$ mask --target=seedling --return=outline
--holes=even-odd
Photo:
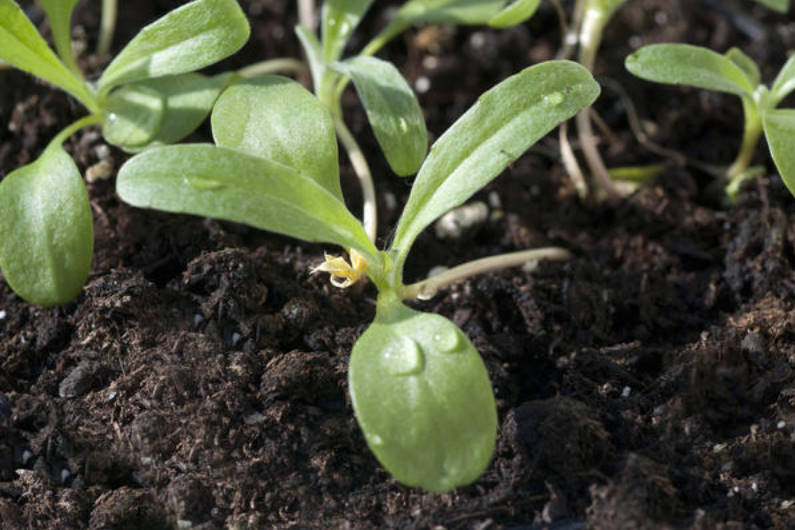
[[[760,82],[760,72],[758,66],[750,58],[737,48],[733,48],[723,55],[702,47],[684,44],[657,44],[644,47],[626,58],[626,67],[631,73],[644,79],[661,83],[680,84],[737,95],[741,98],[744,117],[744,132],[738,155],[726,172],[727,183],[725,189],[730,199],[735,200],[741,183],[752,173],[748,168],[763,131],[773,160],[790,192],[795,196],[795,151],[791,148],[795,142],[795,110],[776,108],[795,88],[795,55],[788,60],[778,74],[770,88]]]
[[[85,186],[76,165],[63,149],[63,141],[83,127],[100,124],[106,141],[130,151],[139,151],[153,146],[176,142],[195,130],[208,114],[217,96],[230,79],[229,75],[206,77],[193,72],[233,54],[247,41],[249,33],[248,21],[235,0],[196,0],[178,8],[141,30],[110,63],[95,84],[86,81],[72,52],[70,33],[72,12],[77,0],[39,0],[50,22],[57,55],[52,51],[14,0],[0,0],[0,57],[12,66],[52,83],[76,98],[90,113],[57,135],[36,161],[7,175],[0,184],[0,267],[11,288],[24,299],[40,305],[53,305],[68,302],[79,293],[89,273],[93,249],[92,215]],[[113,28],[106,13],[103,17],[104,36]],[[106,9],[115,10],[115,1],[105,1]]]
[[[790,4],[790,0],[754,0],[757,2],[775,11],[782,13],[786,13],[789,9]]]
[[[210,116],[214,143],[157,147],[134,156],[123,165],[117,179],[117,194],[131,205],[229,220],[309,241],[340,245],[351,259],[329,256],[314,272],[329,272],[334,284],[344,288],[367,276],[378,289],[376,319],[354,345],[350,361],[349,386],[355,413],[368,444],[380,462],[401,482],[438,493],[474,481],[486,468],[494,448],[497,425],[495,402],[484,363],[464,333],[443,316],[420,312],[404,305],[404,300],[432,297],[439,289],[466,276],[546,258],[565,259],[569,254],[561,249],[543,249],[491,257],[466,264],[416,284],[403,283],[403,266],[418,235],[439,216],[465,202],[550,130],[593,102],[600,90],[587,69],[568,61],[553,61],[528,68],[491,88],[438,140],[423,159],[391,244],[384,250],[378,250],[362,224],[346,208],[340,187],[334,118],[325,105],[297,83],[279,76],[260,76],[232,86],[220,96]],[[377,76],[383,98],[378,103],[383,123],[408,123],[394,134],[379,138],[385,151],[393,153],[424,138],[424,124],[414,123],[410,106],[406,111],[404,88],[380,61],[365,63]],[[333,68],[356,70],[362,66],[360,59]],[[358,81],[372,82],[363,72]]]
[[[399,176],[413,175],[419,168],[427,153],[427,134],[422,112],[414,94],[398,70],[390,63],[372,56],[393,38],[415,24],[428,23],[442,23],[476,25],[487,24],[493,27],[510,27],[531,18],[541,0],[410,0],[401,7],[388,25],[355,56],[342,61],[343,52],[353,32],[372,4],[373,0],[328,0],[323,5],[320,40],[309,28],[298,26],[296,32],[302,44],[310,66],[315,94],[331,113],[339,139],[346,151],[360,182],[364,198],[363,221],[365,229],[371,240],[375,240],[377,228],[376,198],[370,168],[355,139],[345,124],[339,99],[348,83],[352,79],[376,137],[392,170]]]

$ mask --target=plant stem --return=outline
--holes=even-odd
[[[735,160],[729,168],[726,175],[731,185],[734,180],[742,177],[749,165],[753,157],[757,145],[762,133],[762,121],[755,103],[747,97],[742,98],[744,117],[744,131],[741,146],[737,156]]]
[[[475,275],[486,273],[523,265],[529,262],[543,260],[564,261],[569,259],[573,256],[569,251],[558,247],[548,247],[497,255],[468,262],[445,271],[420,282],[404,286],[401,292],[401,296],[404,300],[417,298],[422,299],[430,299],[442,288]]]
[[[102,119],[101,114],[92,114],[79,119],[68,126],[52,139],[48,146],[53,145],[62,145],[66,140],[70,136],[82,128],[100,123]]]
[[[348,157],[359,180],[363,197],[363,211],[362,224],[371,241],[375,242],[377,231],[377,203],[371,171],[362,151],[354,137],[345,124],[340,113],[333,113],[336,131],[339,138],[348,155]]]
[[[281,72],[288,73],[298,73],[306,70],[306,65],[302,62],[296,59],[288,58],[278,58],[264,61],[247,66],[237,71],[237,75],[246,78],[255,77],[261,75],[277,73]]]
[[[96,54],[101,57],[109,54],[111,47],[116,26],[118,9],[117,0],[102,0],[102,11],[100,27],[100,34]]]
[[[588,194],[588,187],[583,173],[568,139],[568,122],[563,122],[559,128],[559,139],[561,160],[567,173],[573,184],[578,195],[581,199],[585,199]]]
[[[313,32],[316,30],[318,21],[316,16],[315,1],[313,0],[298,0],[299,23],[308,29]]]
[[[577,113],[576,120],[580,143],[585,159],[594,178],[607,194],[610,199],[620,198],[621,194],[610,177],[600,154],[596,146],[596,139],[593,133],[590,114],[587,108]],[[609,17],[604,6],[600,6],[598,2],[587,2],[580,30],[580,37],[579,62],[589,70],[593,71],[596,56],[603,35],[603,31]]]

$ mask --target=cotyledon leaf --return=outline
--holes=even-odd
[[[193,71],[214,63],[236,52],[247,41],[250,31],[247,19],[236,0],[195,0],[172,11],[141,30],[125,47],[104,71],[97,85],[104,94],[114,86],[142,79],[178,74]]]
[[[339,176],[338,149],[333,121],[327,108],[313,95],[296,82],[285,77],[266,75],[240,82],[227,89],[219,98],[212,111],[211,120],[213,136],[216,144],[293,167],[301,173],[314,179],[341,201],[342,197]]]
[[[0,184],[0,265],[6,280],[16,293],[31,303],[47,306],[66,303],[79,294],[89,274],[93,251],[93,220],[88,195],[81,176],[72,158],[64,151],[59,142],[52,142],[36,161],[7,175]]]
[[[767,112],[763,115],[763,128],[772,157],[781,176],[790,193],[795,195],[795,109],[780,109]]]
[[[508,78],[482,95],[475,104],[444,133],[432,147],[416,178],[407,204],[400,219],[392,246],[404,258],[418,234],[438,217],[459,205],[497,176],[533,144],[556,126],[592,103],[601,91],[588,70],[578,64],[567,61],[550,61],[526,69]]]
[[[637,76],[650,81],[673,84],[680,84],[734,94],[740,96],[751,96],[756,87],[752,86],[744,70],[729,58],[706,48],[687,44],[653,44],[641,48],[626,58],[625,65],[628,71]]]
[[[751,86],[755,87],[758,86],[761,81],[761,74],[757,64],[741,50],[736,47],[732,47],[724,54],[728,58],[744,72]]]
[[[400,176],[407,176],[416,173],[423,161],[427,152],[428,136],[423,114],[414,92],[400,73],[391,63],[374,57],[357,56],[343,62],[333,63],[330,67],[350,77],[364,106],[370,124],[392,170]]]
[[[793,53],[781,69],[775,80],[771,89],[771,99],[773,103],[773,106],[775,106],[795,89],[795,53]]]
[[[56,56],[18,5],[12,0],[0,0],[0,57],[13,66],[21,70],[32,74],[58,86],[70,93],[77,98],[90,109],[96,109],[95,98],[84,83],[73,74]]]
[[[103,117],[102,130],[104,138],[112,144],[125,148],[135,147],[145,145],[153,139],[159,130],[162,122],[165,108],[165,101],[161,94],[155,90],[144,85],[137,85],[131,84],[119,88],[110,94],[103,109]]]
[[[497,28],[505,28],[514,26],[530,18],[535,12],[540,4],[540,0],[516,0],[511,2],[500,11],[488,20],[488,25]]]
[[[407,307],[397,299],[387,300],[382,295],[379,299],[376,319],[355,343],[349,365],[349,387],[356,417],[370,448],[384,467],[402,483],[434,492],[443,492],[475,481],[485,471],[494,449],[497,426],[496,408],[490,381],[482,359],[467,337],[450,321],[439,315],[418,312]]]
[[[206,144],[189,144],[151,148],[133,157],[122,166],[117,177],[117,192],[124,201],[134,206],[205,216],[237,222],[311,242],[326,242],[357,250],[373,263],[380,259],[358,220],[352,216],[339,199],[311,178],[286,165],[232,149]]]

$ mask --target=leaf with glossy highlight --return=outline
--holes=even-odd
[[[325,61],[330,62],[338,60],[341,56],[349,38],[373,2],[373,0],[326,0],[323,5],[322,12],[322,36]]]
[[[313,242],[324,242],[354,248],[371,260],[377,260],[376,251],[358,220],[354,218],[339,199],[311,178],[286,165],[232,149],[205,144],[191,144],[151,148],[133,157],[122,166],[117,177],[117,193],[126,202],[134,206],[178,213],[186,213],[227,220]]]
[[[392,170],[400,176],[407,176],[416,173],[423,161],[427,152],[428,136],[423,114],[414,92],[394,65],[374,57],[358,56],[332,66],[334,69],[350,77],[365,108],[369,122]]]
[[[36,161],[7,175],[0,184],[0,266],[7,282],[18,295],[31,303],[47,306],[66,303],[79,294],[89,274],[93,251],[93,220],[88,195],[81,176],[74,162],[59,144],[51,144]]]
[[[0,0],[0,57],[13,66],[56,85],[76,97],[87,107],[93,107],[94,97],[82,81],[75,76],[58,58],[50,48],[24,13],[13,0]]]
[[[144,85],[135,85],[131,84],[120,88],[110,94],[103,109],[102,133],[105,139],[112,144],[127,148],[145,145],[153,139],[159,130],[162,122],[165,106],[165,102],[160,93]]]
[[[399,481],[410,486],[418,486],[432,492],[444,492],[473,482],[483,473],[493,453],[497,428],[496,408],[490,381],[482,359],[467,337],[450,321],[439,315],[416,312],[396,300],[388,304],[380,300],[376,319],[355,343],[349,365],[349,387],[356,417],[370,448],[384,467]]]
[[[268,75],[246,80],[236,84],[225,91],[218,100],[212,112],[211,119],[214,140],[219,146],[231,148],[289,166],[314,179],[341,201],[342,197],[339,176],[338,150],[334,125],[330,113],[317,98],[293,80],[279,76]]]
[[[626,58],[625,65],[628,71],[637,76],[650,81],[673,84],[682,84],[704,89],[730,93],[740,96],[751,96],[755,88],[749,81],[743,69],[736,65],[731,59],[706,48],[685,44],[654,44],[641,48]]]
[[[782,109],[768,112],[763,115],[763,128],[772,157],[783,180],[791,194],[795,195],[795,109]]]
[[[540,0],[515,0],[507,5],[499,12],[491,17],[488,21],[489,26],[497,28],[508,28],[519,24],[531,18],[536,11],[540,3]]]
[[[555,127],[592,103],[601,90],[588,70],[576,63],[568,61],[549,61],[526,69],[500,83],[482,95],[476,104],[471,108],[437,140],[420,170],[398,226],[392,247],[405,255],[420,232],[437,218],[462,203],[487,184],[527,150],[534,143]]]
[[[98,83],[100,90],[105,93],[113,86],[143,79],[190,72],[217,62],[239,50],[248,39],[250,28],[246,17],[235,0],[195,0],[170,12],[163,17],[142,29],[125,47],[105,70]]]

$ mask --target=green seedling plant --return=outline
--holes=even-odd
[[[781,109],[777,108],[784,99],[795,90],[795,55],[791,56],[780,70],[771,87],[762,84],[759,68],[752,59],[737,48],[733,48],[723,55],[706,48],[685,44],[655,44],[641,48],[626,58],[626,68],[636,76],[654,82],[684,85],[736,95],[741,98],[744,117],[744,132],[737,157],[725,172],[725,192],[733,202],[742,182],[755,172],[749,167],[759,140],[764,133],[773,160],[783,180],[791,193],[795,194],[795,109]]]
[[[467,263],[417,283],[404,284],[403,267],[418,235],[439,217],[464,203],[549,131],[593,102],[600,90],[587,69],[570,61],[552,61],[527,68],[490,89],[434,143],[427,156],[423,155],[413,187],[390,244],[384,250],[377,248],[364,226],[345,206],[339,179],[338,149],[334,116],[327,106],[295,81],[271,74],[241,81],[223,92],[213,108],[210,121],[214,143],[155,147],[134,156],[121,167],[117,180],[117,195],[133,206],[205,216],[233,221],[307,241],[339,245],[350,258],[330,256],[312,272],[329,272],[333,284],[345,288],[366,277],[378,288],[375,319],[354,345],[349,365],[349,385],[354,411],[367,443],[379,462],[402,483],[438,493],[476,480],[488,465],[495,444],[497,425],[495,401],[484,362],[465,334],[447,318],[409,308],[404,301],[433,296],[440,288],[468,276],[544,258],[567,259],[564,249],[538,249],[491,257]],[[427,137],[406,101],[405,86],[379,63],[369,63],[379,75],[379,90],[368,108],[380,110],[379,120],[397,124],[398,133],[379,138],[385,151],[391,152],[415,145],[418,151]],[[356,61],[335,69],[358,68]]]
[[[49,82],[63,90],[80,102],[89,113],[67,127],[52,140],[37,160],[8,174],[0,184],[0,267],[10,287],[25,300],[44,306],[66,303],[77,296],[88,276],[93,255],[93,225],[88,195],[78,168],[61,146],[67,138],[84,127],[100,124],[105,141],[132,152],[178,141],[196,129],[209,113],[217,96],[233,76],[225,74],[210,78],[194,72],[236,52],[249,39],[249,24],[236,0],[195,0],[176,9],[141,30],[110,63],[95,83],[86,80],[72,51],[70,33],[72,13],[78,0],[40,0],[51,27],[56,53],[51,49],[14,0],[0,0],[0,58],[10,65]],[[104,14],[104,36],[112,25]],[[106,8],[115,12],[115,1],[105,1]]]
[[[790,0],[755,0],[756,2],[765,6],[772,10],[776,11],[780,13],[784,13],[788,12],[790,5]]]
[[[340,101],[347,84],[352,80],[377,140],[391,169],[399,176],[414,175],[427,154],[427,136],[422,112],[414,94],[398,69],[390,63],[373,56],[388,42],[415,24],[442,23],[464,25],[487,25],[497,28],[509,27],[528,20],[535,12],[541,0],[411,0],[403,4],[385,28],[352,57],[342,60],[347,43],[361,20],[373,4],[373,0],[329,0],[323,3],[319,38],[308,27],[298,26],[296,32],[303,46],[309,63],[315,95],[331,113],[339,139],[347,153],[361,186],[364,198],[363,222],[368,235],[374,242],[377,230],[376,198],[371,171],[356,140],[345,124]]]

